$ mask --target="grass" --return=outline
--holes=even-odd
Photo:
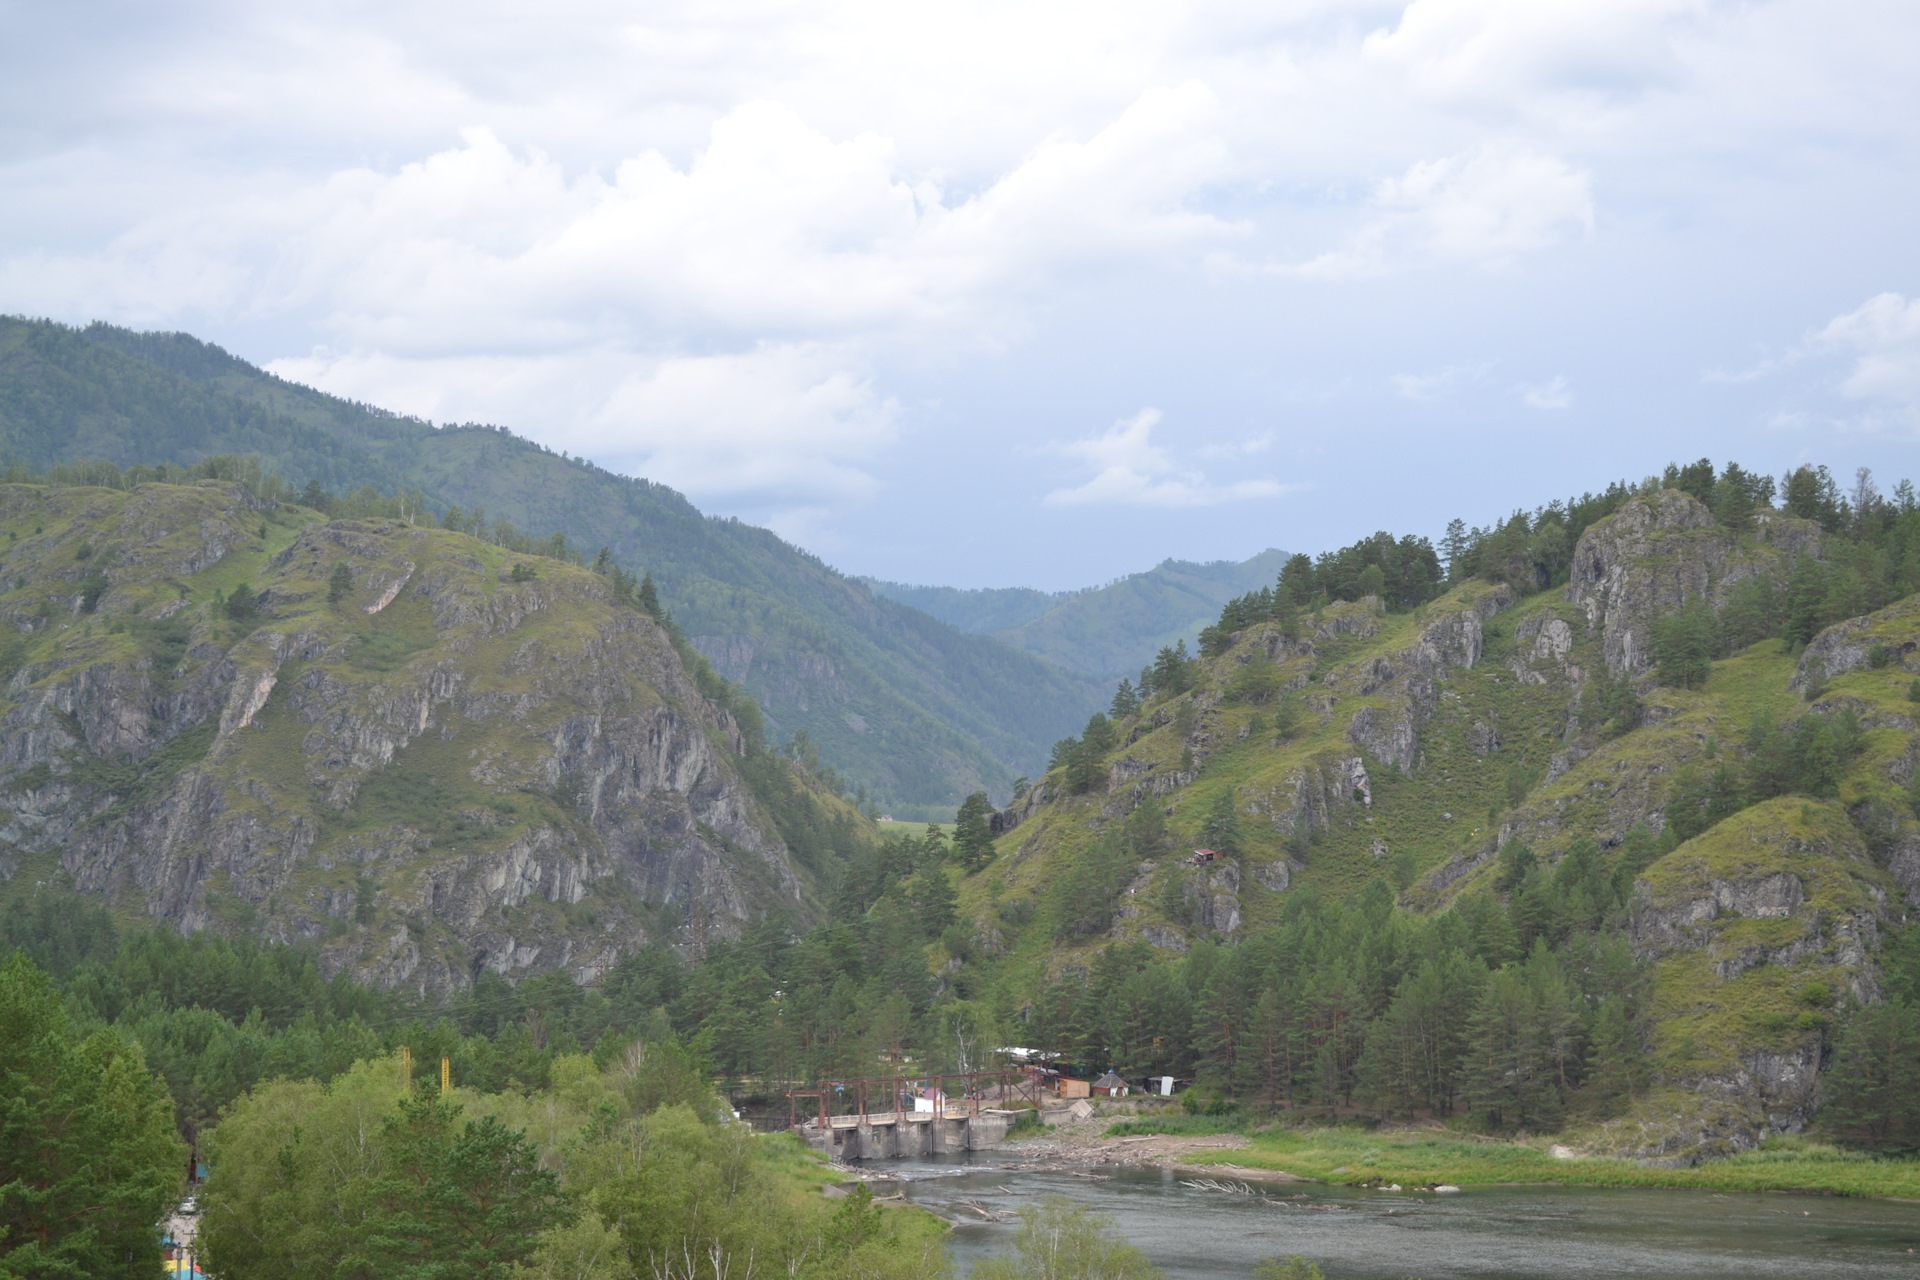
[[[944,835],[950,838],[955,830],[955,823],[925,823],[882,819],[875,822],[882,836],[891,837],[904,835],[918,838],[924,834],[928,826],[936,827]]]
[[[1118,1121],[1108,1127],[1105,1136],[1112,1137],[1153,1135],[1206,1136],[1229,1133],[1243,1133],[1248,1130],[1249,1120],[1238,1113],[1215,1116],[1176,1114],[1140,1117]]]
[[[1603,1188],[1678,1188],[1726,1191],[1801,1191],[1865,1197],[1920,1198],[1920,1160],[1884,1158],[1849,1152],[1802,1138],[1777,1138],[1761,1149],[1690,1168],[1664,1169],[1625,1160],[1602,1158],[1555,1159],[1541,1143],[1481,1141],[1429,1132],[1387,1133],[1350,1129],[1291,1130],[1274,1128],[1254,1132],[1248,1148],[1218,1153],[1194,1153],[1185,1158],[1196,1164],[1221,1163],[1281,1171],[1336,1184],[1398,1183],[1404,1186],[1454,1185],[1463,1187],[1548,1183]]]

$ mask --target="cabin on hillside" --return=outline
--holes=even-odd
[[[1202,848],[1194,850],[1191,857],[1187,861],[1189,865],[1202,866],[1215,862],[1219,856],[1215,850]]]

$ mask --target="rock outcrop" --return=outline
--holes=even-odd
[[[222,927],[319,945],[330,968],[444,993],[486,968],[511,976],[560,968],[591,979],[627,949],[657,938],[696,953],[776,902],[805,912],[800,876],[734,764],[744,745],[730,716],[701,697],[659,623],[614,599],[605,579],[553,559],[515,556],[459,534],[386,521],[311,522],[308,513],[265,514],[235,485],[108,490],[0,488],[0,516],[48,530],[5,553],[0,614],[14,623],[26,652],[0,700],[0,790],[12,815],[0,833],[13,864],[54,859],[76,888],[132,903],[185,931]],[[107,579],[91,614],[69,596],[76,559]],[[264,610],[232,620],[216,592],[246,577]],[[328,601],[330,576],[344,564],[354,586],[345,600]]]
[[[1717,609],[1735,584],[1762,571],[1775,571],[1804,552],[1820,555],[1820,530],[1812,523],[1769,510],[1756,513],[1751,535],[1739,538],[1720,525],[1709,508],[1684,493],[1671,489],[1631,500],[1618,511],[1585,530],[1575,548],[1566,595],[1601,630],[1606,668],[1612,676],[1642,674],[1652,663],[1651,628],[1656,618],[1703,597]]]
[[[1666,1084],[1687,1091],[1697,1102],[1678,1129],[1650,1122],[1665,1104],[1655,1101],[1637,1138],[1613,1127],[1620,1152],[1642,1158],[1701,1157],[1750,1149],[1772,1133],[1799,1132],[1818,1108],[1823,1025],[1845,999],[1868,1002],[1881,998],[1875,955],[1891,895],[1858,834],[1837,806],[1778,799],[1738,813],[1655,863],[1637,882],[1626,933],[1640,959],[1657,964],[1653,1013]]]
[[[1920,645],[1920,600],[1910,597],[1874,613],[1846,620],[1824,629],[1805,647],[1789,687],[1803,694],[1813,685],[1871,667],[1877,647],[1887,665],[1909,675],[1920,663],[1914,656]]]

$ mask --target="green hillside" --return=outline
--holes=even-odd
[[[874,593],[906,603],[969,632],[988,633],[1014,647],[1092,676],[1109,677],[1136,672],[1162,648],[1184,640],[1191,646],[1228,600],[1276,581],[1287,557],[1284,552],[1270,549],[1247,560],[1198,563],[1170,559],[1148,571],[1130,575],[1104,586],[1051,594],[1024,588],[969,590],[901,584],[863,578]]]
[[[211,454],[255,454],[299,488],[310,481],[338,494],[370,485],[384,493],[415,486],[434,515],[454,508],[537,535],[560,533],[576,548],[609,547],[619,564],[654,575],[664,601],[697,647],[759,701],[777,738],[803,729],[827,762],[899,815],[927,817],[950,811],[960,796],[983,787],[999,796],[1016,774],[1034,772],[1051,744],[1104,699],[1087,679],[983,636],[974,636],[874,593],[763,529],[704,516],[673,490],[563,457],[497,428],[431,426],[280,380],[188,335],[135,333],[98,324],[81,331],[50,323],[0,318],[0,452],[34,471],[86,457],[131,464],[191,464]]]
[[[1782,511],[1726,491],[1755,481],[1688,470],[1464,535],[1455,549],[1456,586],[1403,611],[1388,611],[1329,555],[1295,583],[1233,602],[1191,663],[1161,664],[1146,695],[1095,718],[1021,803],[998,815],[993,859],[959,882],[959,911],[1010,996],[1015,1038],[1139,1074],[1195,1074],[1231,1108],[1447,1119],[1498,1130],[1558,1131],[1587,1153],[1690,1162],[1823,1122],[1835,1133],[1892,1125],[1859,1091],[1910,1067],[1875,1059],[1853,1028],[1917,977],[1899,903],[1920,889],[1920,832],[1912,799],[1920,614],[1920,514],[1906,498],[1855,516],[1839,505],[1823,472],[1796,473]],[[1920,1137],[1920,1110],[1897,1122]]]

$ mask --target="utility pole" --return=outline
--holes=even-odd
[[[441,1092],[443,1096],[450,1090],[450,1059],[443,1055],[441,1066]]]
[[[412,1076],[412,1060],[410,1046],[401,1046],[401,1069],[403,1090],[410,1092]]]

